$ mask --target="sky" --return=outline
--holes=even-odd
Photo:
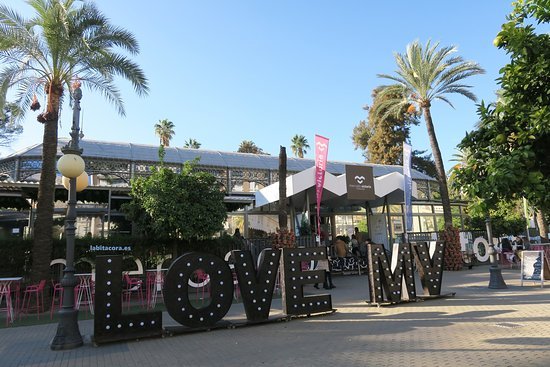
[[[438,41],[442,46],[455,45],[463,59],[477,62],[486,70],[486,74],[469,78],[467,82],[480,101],[494,102],[499,71],[510,59],[504,52],[493,46],[492,42],[511,11],[511,0],[486,1],[472,0],[448,1],[435,0],[403,1],[399,0],[371,1],[282,0],[276,1],[227,0],[103,1],[95,2],[114,24],[132,32],[140,43],[140,54],[133,59],[144,69],[149,81],[150,91],[147,97],[138,97],[127,80],[117,81],[125,102],[126,116],[120,116],[113,105],[84,87],[81,104],[84,139],[159,145],[153,126],[161,119],[168,119],[175,124],[175,135],[169,146],[182,147],[189,138],[196,139],[206,150],[236,151],[243,140],[251,140],[270,155],[278,155],[280,146],[287,146],[287,154],[291,155],[291,138],[296,134],[304,135],[313,147],[315,133],[330,138],[329,161],[364,162],[362,151],[355,149],[351,139],[353,128],[367,116],[362,107],[372,103],[371,93],[374,88],[389,82],[376,76],[380,73],[391,74],[396,70],[394,52],[404,53],[408,44],[417,39],[421,42]],[[460,95],[451,95],[450,99],[455,109],[440,101],[432,104],[432,116],[446,168],[451,168],[456,146],[478,120],[476,104]],[[0,155],[5,156],[28,146],[41,143],[43,128],[36,120],[36,113],[29,111],[23,124],[25,132],[9,147],[0,149]],[[414,149],[431,151],[424,123],[412,129],[411,142]],[[67,102],[63,107],[59,136],[68,138],[71,124],[71,111]],[[0,1],[26,15],[33,14],[24,0]],[[310,149],[304,157],[314,159],[314,150]]]

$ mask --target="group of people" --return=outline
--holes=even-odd
[[[350,242],[349,247],[342,236],[337,236],[334,242],[334,254],[338,257],[346,257],[350,255],[358,257],[363,257],[367,256],[367,245],[373,241],[369,238],[362,242],[362,237],[357,226],[355,227]],[[324,270],[326,275],[323,288],[328,289],[336,288],[335,287],[332,280],[330,265],[330,255],[328,260],[319,261],[316,270]],[[314,287],[319,289],[319,284],[315,284]]]
[[[521,253],[525,248],[525,244],[522,238],[517,236],[511,241],[507,238],[501,238],[501,249],[503,256],[506,256],[507,260],[513,263],[519,262],[521,259]]]
[[[349,245],[345,242],[343,236],[337,236],[334,245],[334,252],[337,257],[344,257],[352,255],[358,257],[367,257],[367,245],[372,242],[370,238],[366,238],[363,242],[362,235],[359,231],[358,227],[355,227],[354,232],[351,237]]]

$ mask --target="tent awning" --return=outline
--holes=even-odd
[[[312,167],[286,178],[287,192],[287,198],[291,200],[293,207],[302,209],[308,197],[310,203],[315,203],[315,167]],[[404,176],[398,172],[393,172],[388,174],[374,178],[374,187],[376,199],[369,202],[370,206],[375,207],[383,204],[385,197],[389,203],[399,203],[404,201]],[[348,200],[347,195],[346,174],[336,176],[328,172],[325,172],[325,180],[322,198],[323,205],[335,207],[354,205],[364,206],[366,201],[356,200]],[[255,207],[260,207],[275,202],[279,201],[279,182],[275,183],[260,190],[255,193]],[[417,185],[413,180],[412,196],[417,198]]]

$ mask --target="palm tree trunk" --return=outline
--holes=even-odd
[[[429,106],[424,106],[423,108],[424,116],[429,138],[436,169],[438,183],[439,183],[441,199],[442,203],[445,228],[448,228],[452,226],[452,218],[450,201],[445,171],[444,166],[433,123]]]
[[[537,223],[539,230],[539,236],[547,238],[549,232],[548,225],[545,219],[544,213],[543,211],[539,209],[536,213]]]
[[[58,116],[60,95],[52,90],[50,92],[50,99],[47,111],[56,111],[50,114],[53,118],[44,123],[43,145],[41,174],[39,183],[36,216],[34,227],[34,235],[32,251],[32,263],[31,282],[36,283],[43,279],[50,279],[50,265],[52,250],[54,198],[55,190],[58,126]]]

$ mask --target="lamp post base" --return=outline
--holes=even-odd
[[[71,310],[61,309],[58,313],[60,317],[56,334],[52,341],[50,346],[52,350],[65,350],[79,347],[83,345],[83,339],[80,333],[78,323],[78,310],[70,309]]]
[[[503,279],[500,267],[492,265],[489,269],[490,271],[490,279],[488,288],[493,289],[505,289],[508,287],[507,286]]]

